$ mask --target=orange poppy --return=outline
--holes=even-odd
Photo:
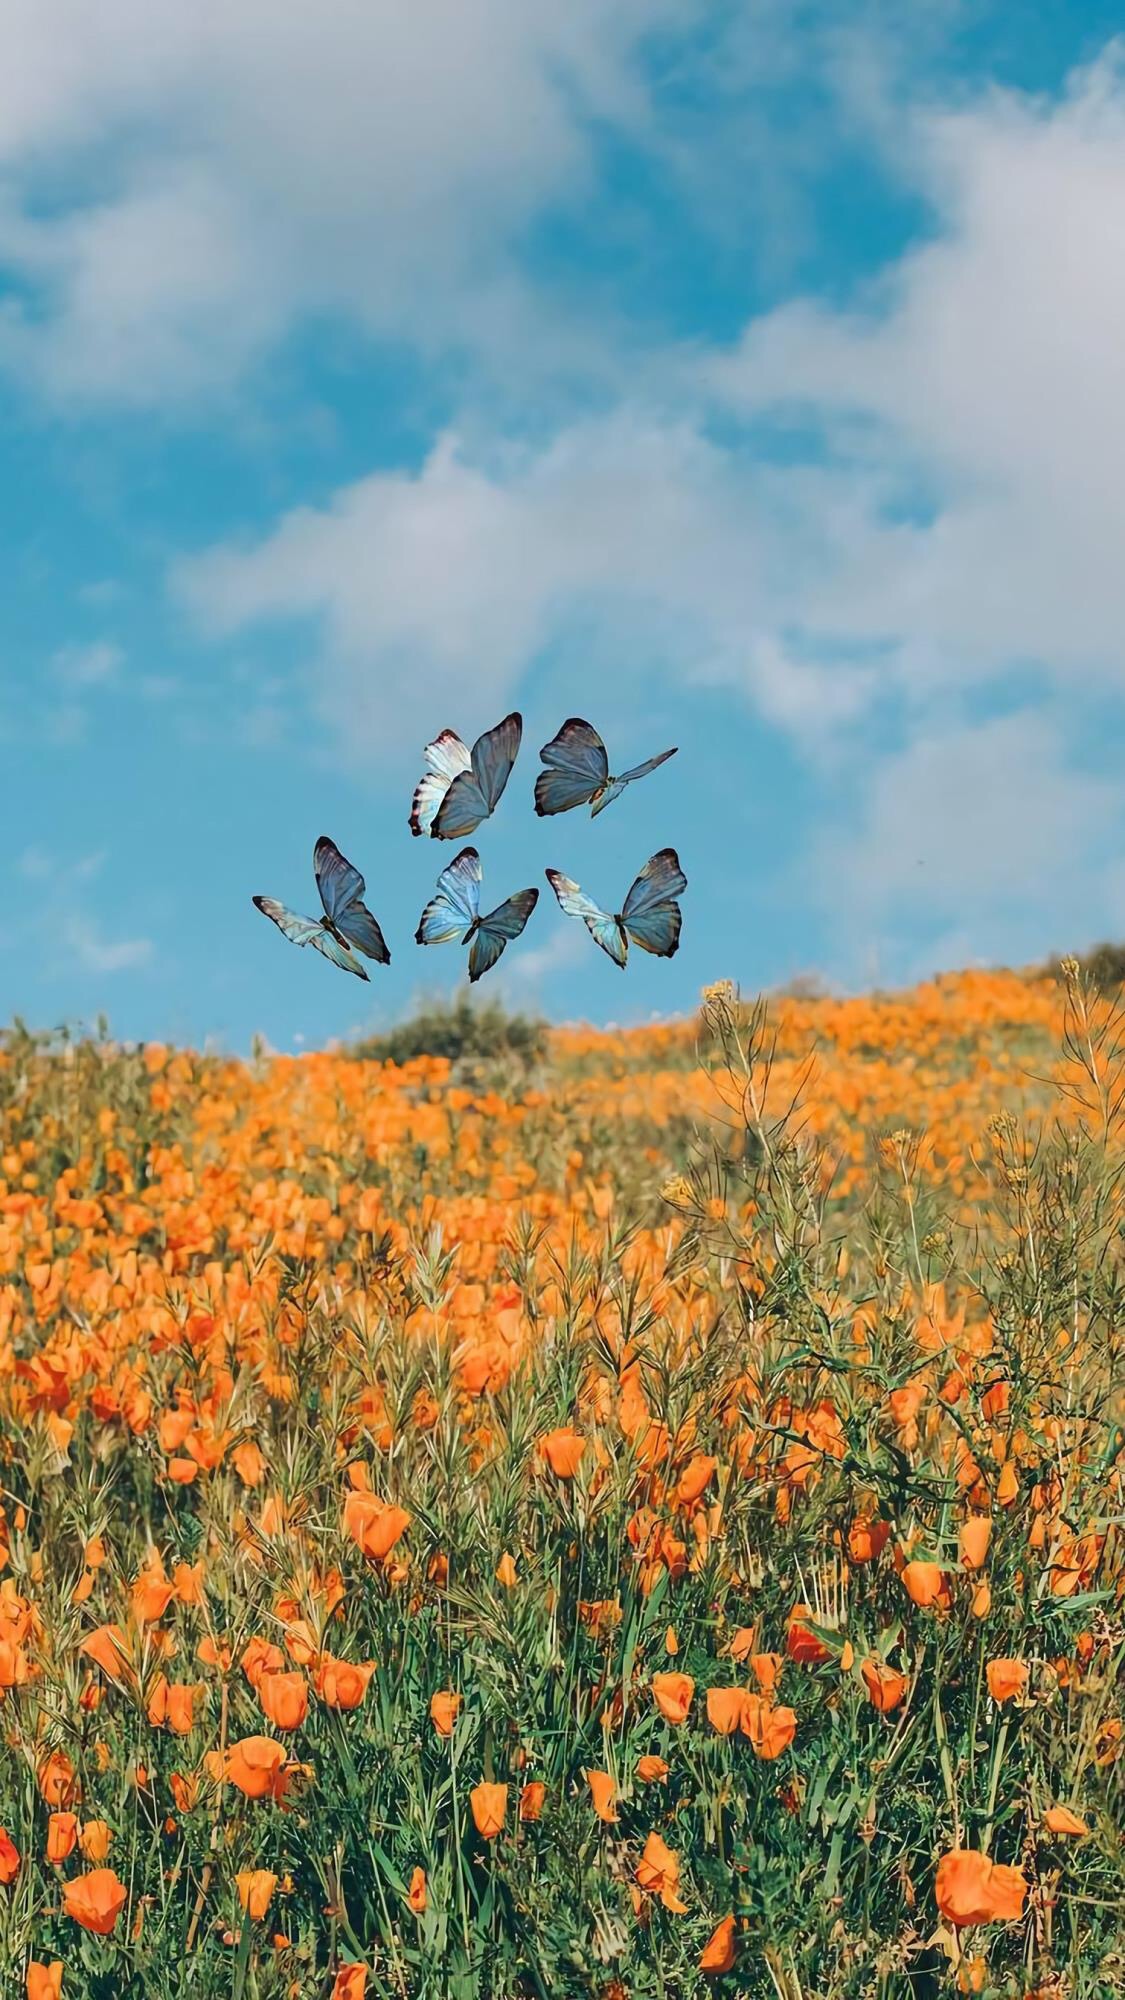
[[[700,1969],[706,1974],[725,1974],[733,1968],[736,1951],[736,1921],[734,1915],[730,1914],[722,1919],[713,1931],[703,1949],[700,1959]]]
[[[940,1914],[957,1927],[996,1921],[1011,1921],[1021,1916],[1028,1885],[1019,1868],[997,1864],[980,1852],[969,1849],[955,1849],[946,1853],[939,1862],[935,1882],[935,1894]]]
[[[989,1692],[995,1702],[1000,1705],[1023,1695],[1028,1687],[1029,1669],[1025,1663],[1017,1659],[1000,1657],[986,1663],[986,1675]]]
[[[694,1679],[681,1672],[659,1672],[653,1675],[651,1686],[656,1706],[663,1717],[672,1725],[679,1726],[687,1719],[694,1695]]]
[[[738,1730],[741,1722],[746,1691],[739,1688],[712,1688],[708,1689],[706,1696],[706,1710],[709,1721],[714,1729],[724,1736],[729,1736]]]
[[[1055,1805],[1049,1808],[1044,1815],[1044,1823],[1048,1830],[1057,1836],[1068,1837],[1080,1837],[1089,1833],[1089,1826],[1068,1807]]]
[[[558,1428],[540,1439],[539,1450],[548,1462],[552,1471],[561,1479],[573,1479],[577,1473],[586,1448],[586,1440],[579,1432],[568,1428]]]
[[[431,1698],[429,1709],[431,1720],[438,1735],[447,1738],[451,1736],[457,1718],[463,1704],[463,1697],[458,1693],[446,1690],[435,1693]]]
[[[677,1854],[667,1846],[660,1835],[654,1831],[649,1834],[635,1872],[637,1881],[643,1890],[658,1897],[665,1908],[674,1913],[685,1913],[687,1907],[680,1898],[678,1891],[681,1865]]]
[[[256,1921],[265,1916],[277,1885],[278,1876],[268,1870],[259,1870],[238,1871],[235,1879],[239,1901],[243,1911]]]
[[[340,1967],[336,1974],[329,2000],[365,2000],[368,1975],[368,1969],[362,1964],[352,1963]]]
[[[763,1760],[770,1761],[779,1757],[792,1742],[796,1733],[797,1717],[794,1709],[784,1706],[775,1706],[765,1697],[749,1692],[744,1698],[741,1725],[742,1731],[749,1739],[757,1755]]]
[[[120,1680],[128,1673],[129,1665],[127,1653],[128,1641],[120,1626],[116,1624],[104,1624],[93,1631],[80,1643],[79,1652],[90,1659],[111,1679]]]
[[[370,1680],[375,1670],[375,1662],[359,1663],[334,1658],[326,1653],[321,1659],[315,1684],[317,1693],[328,1707],[346,1711],[356,1710],[365,1699]]]
[[[907,1678],[877,1659],[873,1658],[862,1663],[861,1672],[872,1705],[881,1713],[891,1713],[901,1706],[909,1685]]]
[[[470,1793],[470,1803],[474,1824],[482,1837],[489,1840],[498,1836],[503,1830],[507,1810],[508,1784],[481,1781]]]
[[[615,1808],[616,1782],[610,1774],[602,1770],[587,1770],[586,1775],[590,1789],[594,1811],[601,1820],[607,1823],[616,1823],[619,1817]]]
[[[546,1786],[542,1781],[532,1780],[523,1786],[520,1798],[519,1815],[522,1822],[535,1822],[540,1818],[546,1795]]]
[[[25,1989],[27,2000],[61,2000],[62,1991],[63,1965],[61,1961],[53,1961],[49,1964],[33,1960],[27,1966]]]
[[[8,1886],[15,1880],[20,1868],[20,1855],[18,1850],[5,1829],[0,1828],[0,1885]]]
[[[800,1664],[815,1665],[822,1664],[831,1658],[831,1649],[809,1627],[815,1616],[811,1608],[803,1604],[798,1604],[790,1611],[786,1635],[786,1649],[791,1659]]]
[[[353,1491],[347,1497],[343,1511],[343,1530],[356,1544],[364,1556],[373,1561],[384,1561],[410,1524],[411,1517],[404,1509],[387,1503],[370,1493]]]
[[[79,1833],[79,1845],[84,1858],[95,1865],[99,1865],[105,1861],[113,1837],[112,1830],[106,1821],[101,1819],[86,1821],[81,1827]]]
[[[906,1563],[901,1572],[901,1582],[912,1602],[919,1608],[947,1609],[952,1601],[947,1578],[939,1565],[932,1562],[915,1559]]]
[[[77,1816],[71,1811],[56,1811],[49,1816],[46,1852],[46,1859],[55,1866],[61,1865],[73,1851],[77,1841],[78,1829]]]
[[[287,1753],[283,1746],[270,1737],[255,1735],[240,1740],[231,1746],[227,1754],[225,1775],[247,1798],[256,1800],[271,1796],[278,1798],[282,1795]]]
[[[99,1868],[73,1878],[63,1886],[63,1904],[65,1913],[83,1928],[97,1935],[110,1935],[127,1900],[127,1890],[113,1869]]]
[[[959,1533],[959,1550],[961,1565],[966,1571],[975,1571],[982,1567],[987,1557],[991,1536],[991,1520],[988,1515],[972,1515],[962,1523]]]
[[[78,1798],[79,1792],[74,1767],[68,1755],[63,1750],[53,1750],[39,1768],[38,1779],[41,1795],[48,1806],[55,1808],[68,1806]]]
[[[420,1866],[415,1866],[413,1870],[407,1899],[410,1909],[417,1915],[425,1914],[427,1905],[427,1880],[425,1870]]]
[[[298,1672],[268,1672],[263,1674],[258,1684],[258,1698],[264,1714],[273,1726],[286,1731],[296,1729],[305,1719],[308,1707],[308,1684],[303,1674]]]
[[[669,1776],[669,1766],[662,1757],[652,1754],[644,1754],[638,1760],[636,1771],[638,1778],[646,1784],[661,1782]]]

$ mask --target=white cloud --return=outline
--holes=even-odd
[[[555,199],[582,190],[591,174],[591,123],[604,119],[636,129],[647,115],[637,52],[647,32],[688,9],[685,0],[571,0],[566,8],[530,8],[521,0],[434,0],[416,8],[383,0],[325,0],[317,9],[227,0],[106,0],[94,13],[79,0],[11,0],[5,19],[6,60],[0,79],[0,257],[16,276],[0,321],[0,356],[55,395],[160,402],[228,381],[303,316],[343,313],[376,332],[409,333],[437,351],[529,330],[529,308],[511,258],[523,226]]]
[[[56,651],[52,659],[52,665],[59,680],[72,689],[85,691],[105,684],[115,679],[125,657],[123,650],[115,642],[103,641],[69,645]]]
[[[154,954],[153,942],[146,938],[111,941],[104,936],[99,926],[91,918],[74,913],[62,925],[61,944],[82,971],[100,976],[138,969],[150,963]]]

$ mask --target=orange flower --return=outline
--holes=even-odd
[[[503,1831],[507,1807],[508,1785],[499,1783],[480,1782],[470,1793],[470,1803],[473,1819],[478,1832],[485,1839],[493,1839]]]
[[[225,1775],[247,1798],[255,1800],[271,1796],[279,1799],[283,1790],[283,1778],[287,1757],[284,1746],[267,1736],[256,1735],[242,1739],[231,1746],[226,1758]]]
[[[196,1688],[191,1684],[169,1683],[164,1675],[159,1674],[153,1686],[147,1706],[147,1718],[154,1727],[165,1725],[174,1733],[185,1735],[193,1728],[193,1711]]]
[[[236,1885],[240,1904],[243,1910],[253,1921],[261,1920],[266,1914],[278,1881],[276,1874],[266,1870],[240,1871],[236,1876]]]
[[[0,1885],[8,1886],[15,1880],[20,1868],[20,1855],[18,1850],[5,1829],[0,1828]]]
[[[375,1668],[375,1662],[359,1663],[338,1659],[326,1654],[321,1659],[315,1684],[317,1693],[328,1707],[346,1711],[355,1710],[362,1704]]]
[[[707,1974],[723,1974],[732,1970],[735,1960],[736,1938],[736,1921],[734,1915],[730,1914],[721,1920],[715,1928],[703,1949],[700,1960],[700,1969]]]
[[[959,1550],[961,1565],[967,1571],[979,1570],[986,1560],[991,1536],[991,1518],[986,1515],[973,1515],[963,1522],[959,1532]]]
[[[26,1975],[26,2000],[61,2000],[62,1991],[63,1965],[61,1961],[54,1961],[49,1964],[33,1960],[28,1963]]]
[[[127,1652],[128,1640],[118,1624],[105,1624],[92,1631],[80,1644],[79,1651],[91,1660],[111,1679],[120,1680],[127,1674],[129,1667]]]
[[[645,1784],[661,1782],[669,1776],[669,1766],[662,1757],[652,1754],[644,1754],[638,1760],[636,1770],[638,1778]]]
[[[304,1675],[297,1672],[273,1672],[263,1674],[258,1685],[258,1698],[265,1716],[274,1726],[284,1730],[292,1730],[300,1726],[305,1719],[308,1707],[308,1685]]]
[[[132,1603],[134,1616],[139,1624],[156,1623],[163,1615],[174,1594],[174,1587],[157,1569],[145,1569],[138,1576],[132,1588]]]
[[[84,1858],[95,1865],[99,1865],[105,1861],[113,1837],[112,1830],[106,1821],[101,1819],[94,1819],[84,1823],[79,1832],[79,1845]]]
[[[407,1899],[410,1909],[417,1915],[425,1914],[427,1905],[427,1880],[425,1870],[420,1866],[415,1866],[413,1870]]]
[[[127,1899],[127,1890],[113,1869],[98,1868],[76,1877],[63,1886],[64,1912],[84,1929],[103,1937],[111,1933]]]
[[[1064,1806],[1051,1806],[1044,1815],[1044,1824],[1050,1832],[1058,1836],[1069,1837],[1080,1837],[1089,1833],[1089,1826],[1069,1808]]]
[[[368,1974],[367,1968],[361,1964],[352,1963],[340,1967],[336,1974],[329,2000],[365,2000]]]
[[[65,1807],[75,1801],[79,1794],[74,1767],[68,1755],[63,1750],[53,1750],[39,1768],[38,1781],[41,1794],[47,1806],[55,1808]]]
[[[687,1718],[694,1695],[694,1680],[682,1672],[657,1672],[652,1678],[652,1692],[658,1710],[669,1723],[679,1727]]]
[[[572,1479],[576,1475],[586,1448],[586,1441],[581,1434],[572,1429],[561,1428],[553,1431],[542,1438],[539,1444],[540,1453],[546,1458],[553,1472],[561,1479]]]
[[[767,1762],[776,1759],[793,1742],[798,1719],[793,1709],[785,1706],[773,1706],[767,1698],[749,1692],[744,1698],[741,1727],[759,1757]]]
[[[986,1675],[989,1691],[993,1699],[998,1705],[1023,1695],[1028,1685],[1029,1669],[1024,1662],[1011,1658],[1001,1657],[989,1661],[986,1666]]]
[[[636,1879],[643,1890],[658,1897],[665,1908],[674,1913],[685,1913],[687,1907],[680,1898],[678,1892],[681,1865],[677,1854],[667,1846],[658,1833],[652,1831],[647,1838],[644,1850],[636,1869]]]
[[[831,1658],[831,1650],[809,1627],[815,1615],[809,1605],[797,1604],[790,1612],[786,1635],[786,1649],[791,1659],[800,1664],[814,1665],[821,1664]]]
[[[280,1647],[255,1634],[248,1642],[241,1656],[240,1665],[251,1686],[257,1689],[264,1673],[284,1670],[285,1656]]]
[[[46,1859],[55,1866],[61,1865],[71,1854],[76,1844],[78,1831],[77,1816],[71,1811],[58,1811],[49,1816],[46,1852]]]
[[[496,1579],[503,1588],[510,1589],[515,1587],[518,1581],[518,1575],[515,1561],[509,1553],[505,1552],[502,1556],[495,1572]]]
[[[178,1810],[184,1814],[193,1810],[198,1800],[199,1790],[199,1779],[193,1775],[186,1776],[177,1772],[171,1772],[169,1782],[173,1798]]]
[[[888,1539],[891,1531],[891,1522],[860,1517],[853,1522],[848,1534],[848,1550],[851,1560],[858,1565],[877,1559]]]
[[[891,1713],[900,1706],[907,1692],[908,1682],[905,1676],[873,1657],[862,1664],[861,1672],[871,1703],[880,1713]]]
[[[948,1583],[943,1571],[937,1563],[921,1560],[912,1560],[906,1563],[901,1573],[902,1584],[914,1604],[920,1608],[947,1609],[951,1600]]]
[[[411,1516],[401,1508],[387,1503],[372,1494],[352,1491],[347,1497],[343,1511],[343,1530],[352,1539],[365,1557],[373,1561],[384,1561],[410,1524]]]
[[[586,1775],[595,1812],[602,1821],[609,1823],[616,1823],[619,1816],[615,1810],[616,1782],[610,1774],[601,1770],[587,1770]]]
[[[447,1738],[452,1735],[454,1726],[462,1705],[462,1695],[452,1691],[439,1691],[431,1697],[429,1712],[434,1727],[439,1736]]]
[[[938,1865],[935,1884],[936,1899],[941,1914],[957,1927],[995,1921],[1011,1921],[1021,1916],[1028,1884],[1018,1868],[996,1864],[981,1852],[969,1849],[956,1849],[945,1853]]]
[[[718,1459],[704,1454],[695,1454],[680,1475],[675,1491],[675,1500],[681,1505],[688,1506],[700,1499],[718,1467]]]
[[[751,1654],[749,1663],[762,1694],[770,1695],[774,1692],[784,1667],[784,1660],[782,1655],[773,1652],[765,1653],[757,1652]]]
[[[520,1798],[519,1815],[522,1822],[535,1822],[540,1818],[546,1795],[546,1786],[542,1781],[532,1780],[523,1786]]]
[[[740,1727],[746,1691],[739,1688],[722,1688],[712,1687],[706,1693],[706,1712],[712,1727],[724,1736],[730,1736]]]

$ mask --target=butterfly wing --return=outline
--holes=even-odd
[[[633,883],[622,910],[621,919],[632,941],[654,955],[669,957],[677,951],[683,917],[677,899],[686,890],[687,882],[675,850],[668,847],[652,856]]]
[[[311,945],[337,966],[366,980],[367,974],[360,963],[346,945],[341,945],[324,927],[322,921],[302,917],[274,899],[256,895],[253,900],[256,907],[276,924],[289,940],[300,946]]]
[[[390,964],[390,953],[378,921],[362,901],[355,901],[340,912],[335,921],[337,930],[352,945],[380,964]]]
[[[415,937],[418,944],[434,944],[462,937],[474,924],[479,913],[479,900],[482,871],[477,849],[469,847],[461,851],[438,878],[435,894],[423,911]]]
[[[330,838],[323,836],[317,840],[314,850],[314,871],[323,907],[330,922],[334,923],[349,904],[363,897],[365,886],[364,877],[343,855]]]
[[[537,902],[539,893],[534,887],[517,892],[481,921],[471,943],[469,955],[469,980],[475,982],[497,962],[508,942],[520,936]]]
[[[571,880],[557,870],[547,869],[546,876],[565,915],[583,920],[594,939],[619,967],[624,968],[627,955],[627,939],[617,918],[606,913]]]
[[[535,809],[539,816],[550,816],[589,802],[605,784],[609,775],[608,758],[604,743],[595,729],[585,720],[573,716],[563,723],[555,738],[541,749],[540,756],[545,768],[535,780]]]
[[[409,823],[412,833],[417,836],[432,833],[434,820],[451,785],[457,777],[471,770],[471,757],[468,748],[452,730],[447,729],[425,747],[424,758],[427,768],[414,793]]]
[[[626,784],[641,778],[655,770],[677,753],[677,748],[673,747],[643,762],[639,765],[623,773],[616,782]]]
[[[513,712],[475,741],[471,754],[471,768],[454,777],[434,818],[432,832],[438,838],[458,838],[472,831],[493,812],[507,784],[521,742],[522,718],[518,712]]]

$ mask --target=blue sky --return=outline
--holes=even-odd
[[[463,977],[457,949],[419,951],[412,932],[448,848],[411,839],[404,824],[425,738],[447,724],[469,737],[519,705],[526,745],[501,809],[478,840],[495,900],[559,865],[613,906],[654,848],[676,844],[689,877],[682,948],[670,964],[635,956],[624,977],[545,899],[491,984],[559,1018],[636,1020],[689,1008],[705,980],[731,975],[752,991],[814,970],[841,987],[904,982],[946,966],[1028,960],[1125,932],[1125,51],[1111,6],[574,0],[563,10],[514,0],[324,1],[315,11],[212,0],[11,0],[0,79],[0,1013],[43,1025],[107,1016],[118,1034],[293,1047],[386,1022]],[[315,911],[310,849],[324,830],[363,868],[394,959],[366,988],[286,945],[249,905],[257,891]],[[680,756],[598,819],[534,820],[536,750],[571,712],[591,716],[621,763],[678,743]]]

